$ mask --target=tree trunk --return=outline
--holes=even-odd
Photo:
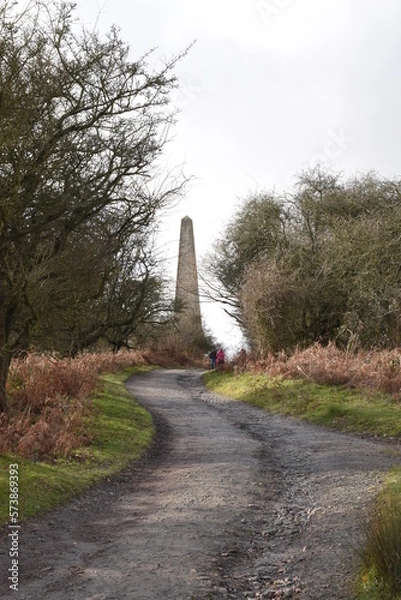
[[[12,355],[4,347],[0,349],[0,413],[5,412],[8,406],[8,402],[6,390],[6,386]]]
[[[7,311],[3,305],[0,310],[0,413],[5,412],[8,406],[8,402],[6,390],[6,386],[12,357],[12,353],[8,345],[9,339],[9,321],[12,310]]]

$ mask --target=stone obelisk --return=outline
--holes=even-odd
[[[177,275],[176,284],[176,293],[175,297],[176,317],[177,328],[180,339],[188,345],[200,340],[203,336],[199,297],[198,279],[193,226],[192,220],[186,215],[181,222]]]

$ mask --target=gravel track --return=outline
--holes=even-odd
[[[320,600],[351,599],[357,547],[361,534],[361,525],[367,507],[379,489],[386,471],[401,461],[400,444],[380,443],[313,426],[291,418],[275,416],[249,406],[210,394],[202,385],[199,371],[160,370],[130,378],[128,390],[153,414],[157,430],[156,442],[146,459],[47,515],[23,524],[20,533],[20,580],[18,592],[8,590],[7,573],[10,561],[7,551],[0,556],[0,597],[22,600],[169,600],[283,599]],[[2,547],[8,548],[7,532],[5,528],[1,534]]]

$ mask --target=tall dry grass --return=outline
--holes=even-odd
[[[93,409],[91,399],[95,390],[100,374],[134,366],[157,365],[165,367],[203,365],[177,346],[166,347],[135,352],[85,354],[74,359],[59,359],[31,354],[26,359],[15,359],[12,364],[8,384],[10,409],[0,417],[0,453],[12,453],[33,459],[53,459],[59,456],[67,456],[74,448],[91,442],[91,434],[85,427],[85,418]],[[386,351],[348,353],[340,350],[333,345],[325,347],[317,345],[290,355],[270,355],[261,360],[255,360],[244,351],[240,352],[234,361],[237,370],[261,372],[286,378],[302,378],[319,383],[374,390],[390,394],[397,400],[401,401],[401,349]]]
[[[242,351],[235,361],[239,371],[252,371],[266,373],[272,376],[280,376],[284,378],[300,378],[323,384],[339,385],[351,388],[360,388],[383,392],[391,395],[397,400],[401,401],[401,349],[377,351],[360,351],[353,353],[340,350],[333,344],[324,347],[318,344],[307,349],[298,351],[291,355],[269,355],[262,360],[256,360]]]
[[[86,430],[84,416],[88,416],[92,409],[91,398],[101,373],[115,371],[119,369],[147,363],[140,353],[129,353],[121,354],[103,353],[83,355],[75,359],[58,359],[32,354],[23,359],[16,359],[12,362],[8,383],[9,410],[0,417],[0,453],[11,453],[32,459],[51,459],[61,455],[66,457],[75,447],[91,442],[90,433]]]
[[[60,456],[68,456],[76,448],[91,442],[91,434],[87,427],[85,416],[89,416],[93,410],[92,398],[101,374],[115,372],[119,370],[136,366],[154,365],[165,367],[198,365],[192,356],[174,345],[155,349],[116,353],[109,352],[85,354],[73,359],[58,359],[44,355],[29,354],[26,358],[13,360],[8,381],[9,410],[0,416],[0,453],[10,453],[36,460],[53,460]]]

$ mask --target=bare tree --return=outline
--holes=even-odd
[[[217,282],[216,297],[227,295],[252,346],[263,352],[284,350],[290,352],[297,347],[305,347],[317,342],[324,344],[333,342],[342,347],[393,347],[400,344],[401,335],[401,181],[384,179],[373,173],[368,173],[346,180],[317,168],[301,174],[295,189],[285,196],[278,212],[272,211],[271,197],[261,195],[244,203],[216,245],[211,270]]]
[[[259,259],[277,256],[282,252],[286,245],[286,238],[287,216],[283,199],[272,194],[266,193],[262,193],[247,197],[244,203],[215,244],[209,255],[205,257],[201,272],[204,283],[202,293],[207,299],[221,303],[227,314],[236,320],[243,327],[243,316],[240,304],[240,292],[245,274],[250,264]]]
[[[71,243],[81,234],[89,240],[88,230],[113,222],[106,237],[110,252],[119,252],[122,239],[143,232],[154,220],[157,210],[173,196],[174,190],[148,194],[146,188],[154,173],[154,166],[162,151],[173,116],[168,109],[169,95],[176,84],[173,70],[179,56],[155,72],[148,68],[145,57],[133,62],[129,57],[129,49],[114,28],[102,39],[97,32],[81,29],[74,19],[74,4],[60,2],[49,6],[36,0],[19,14],[13,2],[2,0],[0,7],[0,368],[0,411],[7,407],[6,383],[11,356],[26,344],[32,326],[37,320],[42,307],[38,304],[41,286],[50,290],[60,285],[60,258],[70,255]],[[86,250],[97,248],[95,243],[88,243]]]

